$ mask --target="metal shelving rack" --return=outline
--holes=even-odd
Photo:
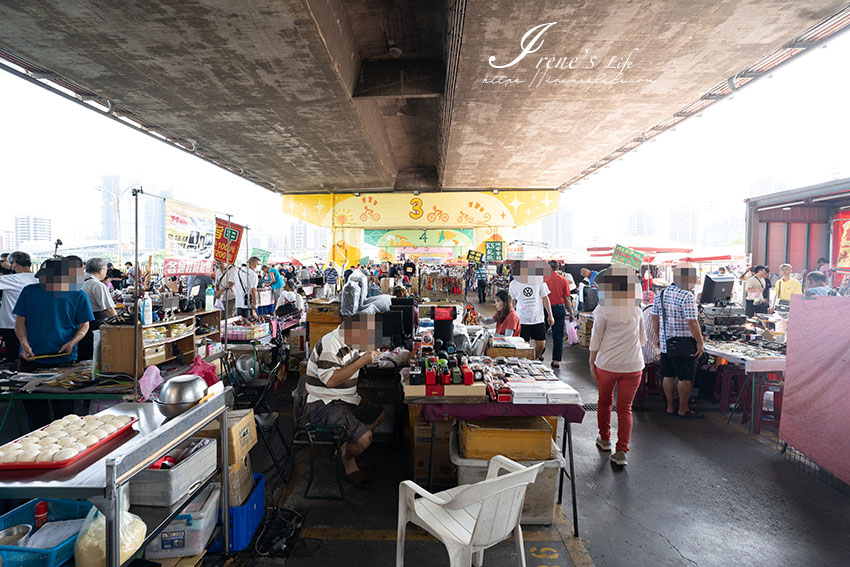
[[[229,505],[226,397],[232,395],[229,388],[175,418],[167,420],[160,414],[152,403],[122,403],[111,408],[109,412],[139,418],[132,437],[119,446],[108,444],[74,465],[61,469],[46,469],[26,471],[9,471],[0,473],[0,498],[50,498],[89,499],[106,517],[106,567],[120,567],[120,536],[118,513],[123,506],[120,488],[166,453],[214,420],[219,419],[222,441],[219,468],[179,501],[170,507],[131,507],[130,511],[145,520],[147,531],[143,546],[149,544],[221,471],[221,488],[222,534],[225,553],[230,551]]]

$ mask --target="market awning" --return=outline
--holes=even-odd
[[[679,0],[622,0],[579,4],[550,0],[457,0],[377,2],[370,0],[258,0],[249,3],[206,0],[130,0],[112,3],[92,0],[11,0],[0,3],[0,61],[6,69],[273,190],[283,192],[404,191],[558,188],[576,181],[808,49],[850,24],[850,9],[843,0],[683,2]]]

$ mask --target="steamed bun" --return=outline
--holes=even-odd
[[[52,462],[55,455],[60,449],[46,449],[41,451],[36,459],[36,462]]]
[[[102,428],[98,428],[100,429],[93,430],[90,435],[95,437],[99,440],[101,440],[108,436],[110,434]]]
[[[67,460],[75,457],[79,452],[75,449],[69,448],[65,448],[55,453],[53,457],[53,462],[58,462]]]
[[[40,452],[39,450],[29,450],[27,451],[23,451],[17,454],[15,462],[35,462]]]
[[[101,430],[105,431],[107,434],[111,434],[115,432],[118,428],[115,424],[111,423],[106,423],[102,425]]]
[[[16,462],[18,454],[21,452],[17,450],[12,450],[4,453],[0,458],[0,462],[7,463]]]
[[[88,435],[79,440],[79,442],[87,447],[91,447],[91,446],[96,444],[101,440],[97,437],[92,435]]]
[[[117,425],[123,426],[131,422],[132,420],[133,419],[129,416],[123,415],[116,415],[113,420],[113,422]]]

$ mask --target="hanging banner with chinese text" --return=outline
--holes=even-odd
[[[620,245],[616,245],[612,256],[611,263],[625,265],[636,269],[640,269],[644,254],[636,250]]]
[[[215,252],[214,257],[215,261],[227,262],[234,263],[238,255],[239,250],[244,229],[242,225],[231,222],[229,228],[227,220],[216,218],[215,243]],[[229,255],[227,249],[228,241],[230,246]]]
[[[485,241],[485,259],[489,262],[499,262],[503,260],[503,251],[504,241]]]
[[[215,218],[212,212],[176,201],[165,200],[165,250],[164,275],[210,274],[213,270],[213,255],[215,231]]]

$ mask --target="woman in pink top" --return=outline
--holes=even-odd
[[[646,341],[645,323],[640,310],[641,284],[634,270],[623,266],[614,266],[599,273],[596,279],[599,289],[599,304],[594,311],[594,321],[590,344],[590,372],[597,382],[599,391],[598,412],[599,435],[595,443],[603,451],[611,451],[610,424],[614,388],[617,388],[617,407],[618,427],[616,449],[609,459],[617,465],[625,466],[632,426],[632,403],[640,383],[644,363],[642,348]]]

